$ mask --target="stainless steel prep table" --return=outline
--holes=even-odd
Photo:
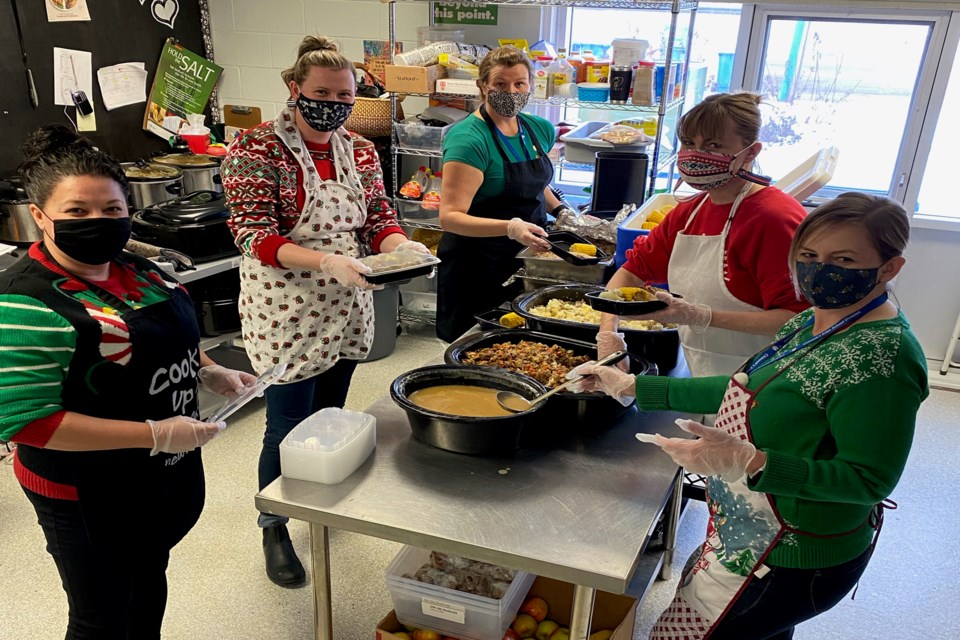
[[[571,620],[571,639],[587,639],[595,589],[624,594],[634,578],[633,592],[642,598],[657,572],[668,579],[679,516],[682,475],[679,468],[656,447],[640,444],[633,435],[639,431],[679,435],[673,421],[679,415],[665,412],[640,413],[633,407],[616,425],[586,438],[570,435],[541,448],[522,448],[513,459],[497,459],[467,456],[436,449],[413,439],[404,413],[387,395],[366,410],[377,418],[377,447],[368,460],[340,485],[325,485],[280,477],[255,497],[258,510],[310,522],[316,634],[317,640],[332,640],[328,526],[502,565],[577,584]],[[668,509],[662,553],[643,554],[663,509]]]

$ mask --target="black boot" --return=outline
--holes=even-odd
[[[297,588],[302,586],[307,582],[304,568],[297,556],[293,547],[285,524],[280,524],[263,528],[263,547],[265,558],[267,574],[271,581],[282,587],[289,588]]]

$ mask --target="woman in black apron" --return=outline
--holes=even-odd
[[[200,349],[195,309],[185,289],[146,260],[121,254],[130,233],[126,179],[119,164],[64,127],[52,126],[35,132],[24,146],[23,176],[33,216],[45,239],[0,277],[0,324],[20,329],[2,332],[0,344],[0,439],[18,442],[14,472],[35,509],[69,601],[68,639],[159,639],[167,592],[165,573],[170,551],[197,522],[204,503],[204,478],[199,448],[221,431],[223,425],[200,422],[197,398],[198,377],[209,390],[231,396],[255,378],[214,365]]]
[[[502,285],[521,265],[516,255],[526,246],[549,251],[544,228],[547,209],[556,214],[562,205],[549,190],[554,168],[547,154],[552,146],[555,135],[552,125],[541,118],[520,113],[529,99],[533,73],[531,63],[520,50],[508,46],[493,50],[482,60],[478,82],[484,102],[480,109],[456,125],[445,137],[440,219],[444,232],[437,254],[441,261],[438,278],[437,334],[442,340],[453,341],[475,323],[474,314],[494,307],[519,293],[519,282],[506,288]]]

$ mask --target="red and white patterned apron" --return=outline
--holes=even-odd
[[[710,514],[706,540],[688,562],[673,600],[656,622],[649,636],[650,640],[702,640],[707,638],[736,601],[751,579],[761,579],[767,570],[762,563],[776,544],[789,535],[813,535],[819,537],[837,537],[851,534],[867,523],[847,532],[826,535],[803,532],[791,526],[781,518],[771,495],[748,489],[745,476],[732,483],[724,482],[718,475],[707,478],[707,501]],[[765,386],[791,366],[793,361],[753,391],[746,387],[746,373],[737,373],[730,379],[714,426],[753,443],[748,414],[756,396]],[[880,522],[872,518],[868,522],[879,530]],[[878,508],[874,513],[882,518],[882,509]]]
[[[369,352],[373,339],[373,300],[371,292],[341,285],[337,280],[320,271],[281,268],[265,265],[258,259],[245,256],[241,260],[241,293],[240,308],[245,346],[255,372],[262,373],[274,365],[285,361],[289,366],[279,383],[289,383],[319,374],[333,366],[340,358],[363,359]],[[305,204],[298,223],[286,236],[301,247],[357,257],[365,255],[358,233],[366,218],[364,192],[355,166],[352,143],[342,127],[330,139],[336,179],[325,181],[321,179],[297,128],[290,109],[285,109],[276,120],[276,133],[296,158],[304,178]]]

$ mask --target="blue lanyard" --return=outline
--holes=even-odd
[[[512,145],[507,137],[494,125],[494,130],[504,146],[510,151],[514,158],[519,162],[523,161],[516,150]],[[526,139],[522,120],[518,117],[518,126],[521,146],[527,161],[532,160],[527,147]]]
[[[794,353],[817,343],[850,325],[887,301],[889,295],[885,292],[861,308],[846,316],[824,331],[783,352],[783,347],[801,331],[812,325],[814,321],[812,317],[803,325],[793,332],[779,339],[754,356],[743,370],[749,375],[761,368],[774,363]]]

